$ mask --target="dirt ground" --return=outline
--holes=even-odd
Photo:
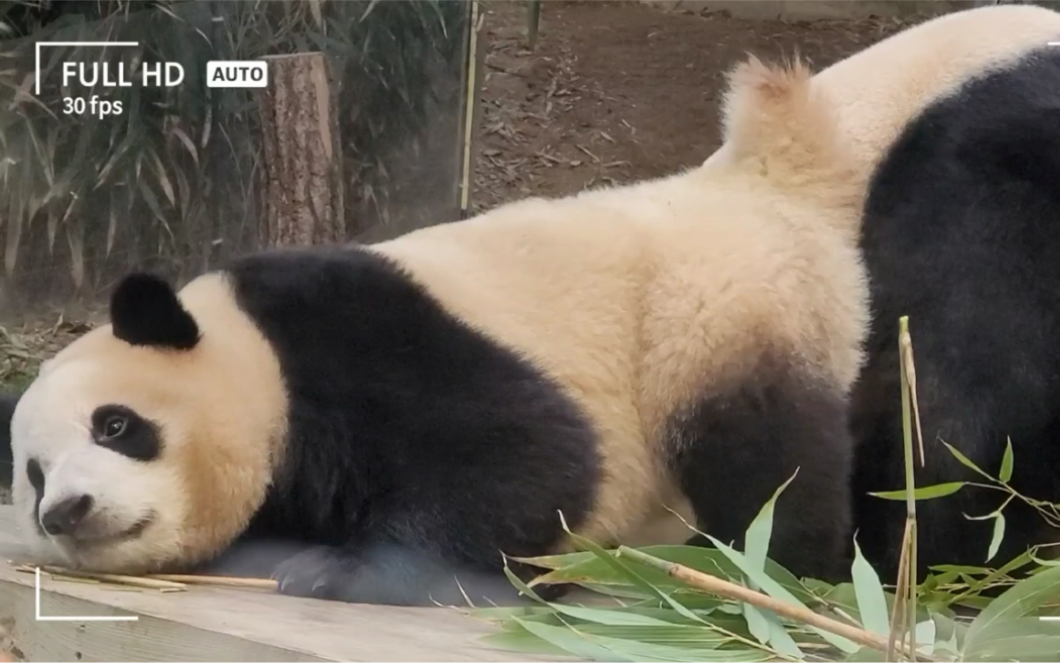
[[[527,11],[520,3],[497,1],[489,3],[485,19],[486,62],[480,144],[473,197],[477,210],[529,195],[566,195],[599,183],[619,183],[661,175],[704,161],[718,146],[718,105],[722,97],[725,72],[751,52],[764,60],[800,54],[819,70],[919,20],[870,17],[856,20],[768,21],[734,18],[725,13],[670,11],[636,2],[544,0],[537,43],[533,52],[526,47]]]

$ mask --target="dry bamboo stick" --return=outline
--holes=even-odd
[[[186,590],[187,586],[181,583],[145,577],[116,574],[98,573],[79,571],[53,566],[42,566],[39,570],[54,576],[63,576],[101,581],[152,589],[165,589],[173,591],[179,591]],[[23,565],[15,568],[18,572],[35,573],[36,567]]]
[[[276,590],[278,582],[272,579],[203,575],[165,574],[152,574],[145,577],[188,584],[258,588]]]
[[[177,574],[148,574],[141,576],[134,576],[77,571],[54,566],[41,566],[40,570],[54,576],[65,576],[69,579],[96,582],[105,582],[172,591],[183,591],[190,585],[239,587],[277,590],[278,582],[272,579],[205,575]],[[36,568],[29,565],[17,565],[13,562],[8,562],[14,565],[17,572],[34,573]]]

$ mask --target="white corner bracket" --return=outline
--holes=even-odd
[[[48,46],[71,47],[134,47],[139,46],[139,42],[135,41],[119,41],[115,42],[97,41],[37,41],[35,44],[35,63],[34,86],[34,94],[40,96],[41,81],[40,64],[42,46]]]
[[[41,584],[40,568],[35,566],[35,617],[36,621],[68,622],[90,622],[113,621],[138,621],[138,615],[90,616],[45,616],[41,615]]]

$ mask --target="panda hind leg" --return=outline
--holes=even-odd
[[[849,576],[848,553],[852,525],[850,487],[853,464],[853,443],[847,424],[847,399],[842,391],[797,368],[758,371],[755,383],[742,384],[738,389],[703,400],[673,424],[671,438],[677,441],[672,459],[677,480],[695,512],[698,529],[742,551],[746,529],[779,487],[794,476],[775,504],[768,557],[797,576],[836,582]],[[709,546],[709,540],[696,536],[688,543]]]

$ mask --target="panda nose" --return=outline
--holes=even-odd
[[[86,494],[67,498],[49,508],[40,518],[41,524],[46,532],[52,536],[72,534],[92,507],[93,498]]]

